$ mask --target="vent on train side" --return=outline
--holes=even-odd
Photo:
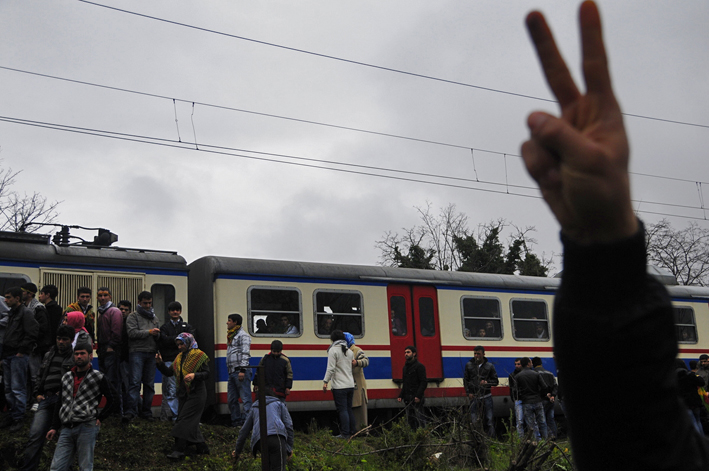
[[[63,308],[76,301],[78,287],[89,287],[92,291],[92,305],[96,306],[96,297],[97,289],[101,287],[107,287],[111,290],[113,302],[117,305],[120,300],[130,300],[134,307],[137,302],[137,295],[144,290],[145,282],[144,275],[110,274],[104,273],[100,274],[76,270],[63,270],[41,269],[42,286],[50,284],[57,286],[59,293],[57,301]]]

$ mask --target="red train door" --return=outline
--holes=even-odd
[[[443,380],[443,374],[437,298],[436,288],[428,286],[388,285],[388,307],[389,312],[392,379],[401,380],[405,360],[404,351],[407,346],[414,345],[418,351],[418,360],[425,365],[428,380]]]

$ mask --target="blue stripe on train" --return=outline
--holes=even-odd
[[[295,381],[313,381],[322,380],[327,366],[327,357],[290,357]],[[387,357],[369,357],[370,365],[364,370],[366,379],[378,380],[391,379],[392,375],[391,359]],[[443,357],[443,370],[445,378],[462,378],[465,365],[470,358]],[[506,378],[514,369],[514,358],[500,357],[489,357],[488,360],[495,366],[499,377]],[[228,380],[225,357],[217,358],[218,381],[224,382]],[[555,365],[552,358],[541,358],[544,368],[555,373]],[[255,367],[261,359],[252,357],[250,364]]]

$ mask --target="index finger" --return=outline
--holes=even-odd
[[[576,101],[580,95],[580,93],[559,51],[552,34],[543,15],[537,11],[533,11],[526,17],[526,24],[530,35],[534,45],[548,84],[559,102],[562,108],[566,107]]]
[[[607,57],[603,40],[600,17],[598,9],[594,2],[590,1],[586,1],[581,6],[579,13],[579,17],[581,29],[584,79],[586,83],[587,92],[602,95],[612,93],[612,88],[608,66]]]

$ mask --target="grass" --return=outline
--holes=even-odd
[[[292,471],[311,470],[337,471],[341,470],[388,471],[487,469],[494,470],[506,470],[525,444],[514,433],[506,435],[505,441],[491,441],[471,428],[465,413],[458,415],[447,411],[429,425],[414,432],[401,419],[373,429],[369,436],[348,440],[336,439],[329,429],[318,428],[314,420],[309,424],[301,424],[303,431],[296,431],[294,453],[287,468]],[[237,429],[220,425],[202,425],[202,430],[212,454],[188,456],[183,462],[170,462],[165,456],[172,449],[171,423],[136,420],[129,424],[122,424],[118,419],[112,418],[102,424],[95,450],[94,469],[100,471],[152,470],[156,471],[237,470],[261,470],[261,459],[252,457],[248,444],[237,463],[230,457],[238,434]],[[29,418],[22,431],[12,435],[5,429],[0,431],[0,470],[15,471],[29,433]],[[549,454],[539,468],[528,468],[552,471],[573,469],[562,450],[568,445],[556,446],[544,442],[536,449],[532,459],[538,465],[545,452]],[[56,441],[45,445],[40,470],[48,470]]]

